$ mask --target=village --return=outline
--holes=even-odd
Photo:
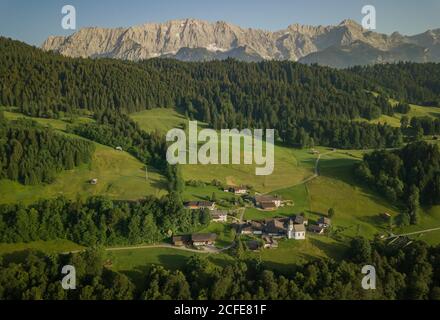
[[[258,220],[244,220],[235,216],[231,210],[218,209],[215,201],[201,200],[203,201],[189,201],[184,204],[186,209],[191,210],[207,210],[210,214],[211,222],[229,224],[235,229],[237,236],[246,241],[246,245],[250,250],[269,249],[274,249],[278,248],[278,241],[282,239],[305,240],[308,232],[319,235],[324,234],[331,226],[331,219],[322,215],[317,221],[310,222],[304,213],[289,216],[277,217],[270,217]],[[222,189],[226,192],[232,193],[250,200],[254,208],[263,212],[269,212],[274,211],[283,206],[292,206],[293,200],[283,200],[281,196],[275,195],[263,195],[257,194],[253,196],[249,196],[249,190],[245,187],[237,187],[233,186]],[[172,244],[179,247],[186,246],[202,249],[203,248],[211,248],[215,246],[218,235],[215,233],[196,233],[184,235],[176,235],[172,237]]]

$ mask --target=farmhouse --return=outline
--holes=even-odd
[[[227,211],[219,210],[212,210],[211,213],[211,220],[214,222],[227,222]]]
[[[327,228],[331,226],[331,220],[329,218],[325,217],[321,217],[318,221],[318,226],[320,226],[322,228]]]
[[[313,233],[319,234],[323,234],[325,229],[317,225],[310,225],[308,228],[309,231]]]
[[[265,208],[269,209],[270,208],[276,208],[280,207],[282,202],[282,198],[278,196],[266,195],[258,195],[260,196],[255,196],[254,201],[256,206],[258,206],[264,209]]]
[[[276,240],[271,237],[267,236],[263,236],[263,238],[262,238],[264,242],[264,248],[278,248],[278,244],[277,240]]]
[[[249,221],[241,227],[240,232],[241,234],[246,235],[254,234],[255,235],[261,235],[263,232],[264,227],[262,223],[258,221]]]
[[[183,246],[189,243],[190,238],[188,236],[182,235],[184,236],[174,236],[172,237],[172,241],[173,245],[178,246]]]
[[[192,244],[197,247],[199,246],[212,245],[214,244],[217,237],[217,235],[213,233],[204,233],[202,234],[192,234],[191,237]]]
[[[214,210],[215,208],[215,202],[205,201],[189,201],[184,204],[185,208],[193,210],[201,209],[205,209]]]
[[[286,234],[285,222],[283,220],[279,219],[271,219],[267,221],[265,226],[264,231],[267,235],[273,236],[280,237]]]
[[[261,209],[262,209],[266,211],[272,211],[277,209],[277,206],[272,202],[261,202],[260,205]]]
[[[245,194],[249,191],[244,187],[242,186],[238,187],[232,186],[234,187],[229,187],[226,192],[230,192],[235,194],[236,195]]]
[[[302,215],[296,215],[293,221],[294,224],[297,224],[308,225],[308,219]]]

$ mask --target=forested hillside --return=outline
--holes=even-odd
[[[382,299],[386,300],[405,299],[440,299],[440,280],[438,276],[440,263],[440,247],[429,247],[421,242],[416,242],[410,246],[400,249],[390,248],[378,242],[371,243],[364,239],[357,238],[352,241],[347,259],[341,262],[327,261],[316,261],[297,267],[296,271],[287,275],[278,275],[256,260],[239,260],[219,268],[206,259],[194,256],[188,259],[182,270],[169,270],[160,265],[147,269],[135,270],[141,273],[142,285],[140,290],[124,273],[118,273],[104,266],[105,262],[103,255],[100,251],[90,249],[80,254],[45,257],[37,252],[26,252],[21,263],[0,260],[0,299],[19,299],[28,300],[37,299],[60,300],[66,299],[79,300],[109,299],[188,300],[231,300],[307,300],[314,299],[331,300]],[[59,284],[60,278],[59,271],[63,265],[76,265],[77,290],[63,290]],[[361,267],[366,264],[377,266],[377,290],[364,290],[361,285],[362,276]]]
[[[418,219],[418,213],[420,205],[435,205],[440,204],[440,150],[438,146],[422,142],[410,144],[399,150],[391,151],[376,151],[370,154],[365,155],[363,162],[357,166],[356,172],[359,177],[375,188],[393,202],[400,200],[405,208],[403,215],[404,220],[408,222],[417,223]]]
[[[396,64],[381,64],[365,67],[355,67],[349,70],[350,73],[358,75],[366,79],[368,84],[376,83],[371,89],[381,92],[385,91],[393,97],[397,99],[420,105],[433,106],[440,106],[440,63],[425,63],[421,64],[413,63],[398,63]]]
[[[216,129],[239,127],[275,128],[279,137],[287,143],[304,145],[312,138],[325,145],[331,144],[320,132],[327,130],[314,130],[312,126],[323,126],[323,122],[309,124],[318,120],[328,121],[323,127],[331,127],[346,132],[348,123],[339,122],[358,118],[375,119],[383,114],[392,115],[394,111],[388,100],[380,95],[376,97],[366,90],[376,88],[377,79],[366,80],[353,72],[340,71],[316,66],[309,66],[288,62],[243,63],[232,60],[201,63],[186,63],[165,59],[154,59],[136,63],[104,59],[73,59],[42,51],[19,42],[1,38],[0,43],[0,94],[0,104],[19,106],[24,114],[42,117],[58,117],[61,112],[72,113],[84,108],[95,112],[114,109],[124,113],[159,107],[175,107],[188,116],[208,123]],[[352,130],[361,132],[359,141],[338,142],[337,146],[354,148],[360,145],[369,147],[394,146],[394,143],[372,142],[371,132],[382,129],[367,129],[363,126],[351,124]],[[301,127],[306,131],[299,135],[292,132],[300,128],[302,122],[308,122],[307,126]],[[438,82],[434,79],[432,84],[420,83],[428,89]],[[362,69],[367,73],[371,69]],[[399,137],[391,139],[398,141]]]
[[[7,121],[0,111],[0,178],[5,178],[18,181],[23,184],[30,185],[35,185],[41,183],[51,183],[55,178],[57,173],[62,170],[69,170],[81,164],[90,162],[94,149],[94,145],[90,142],[84,140],[69,138],[56,133],[52,130],[48,128],[44,128],[31,121],[22,119],[17,121]]]

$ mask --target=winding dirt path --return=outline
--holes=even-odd
[[[321,159],[321,157],[327,155],[337,152],[337,150],[333,150],[325,153],[319,154],[315,162],[314,173],[313,175],[298,183],[292,186],[294,187],[305,184],[319,177],[319,163]]]

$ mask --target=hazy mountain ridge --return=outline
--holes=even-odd
[[[274,60],[288,60],[308,63],[313,62],[336,67],[344,67],[356,64],[366,64],[401,61],[425,62],[430,61],[440,61],[440,29],[430,30],[416,36],[405,36],[396,32],[390,35],[382,34],[366,30],[352,20],[345,20],[335,26],[311,26],[295,24],[289,26],[285,29],[273,32],[258,29],[244,28],[221,21],[212,23],[202,20],[187,19],[183,20],[173,20],[163,23],[149,23],[133,27],[109,29],[92,27],[82,29],[68,37],[49,37],[42,45],[43,50],[53,50],[70,57],[108,57],[129,60],[138,60],[159,57],[169,57],[187,61],[204,61],[231,57],[245,61]]]

